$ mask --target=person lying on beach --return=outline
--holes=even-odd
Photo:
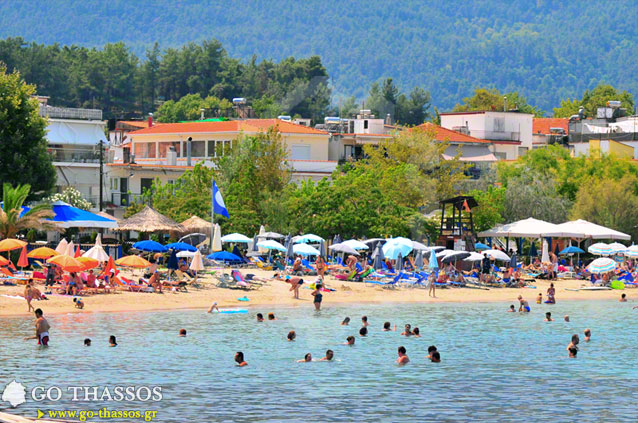
[[[116,337],[113,335],[112,334],[109,338],[109,347],[116,347],[118,345],[117,342]]]
[[[362,327],[359,332],[359,335],[362,337],[366,337],[368,333],[368,329],[366,327]]]
[[[80,310],[84,308],[84,304],[81,298],[73,298],[73,302],[75,303],[75,308],[80,309]]]
[[[325,357],[321,358],[320,361],[332,361],[334,356],[334,354],[333,350],[330,350],[330,349],[326,351],[326,353]]]
[[[394,328],[391,327],[391,323],[389,322],[385,322],[383,326],[383,331],[396,331],[396,325],[395,323]]]
[[[220,312],[219,308],[217,304],[217,302],[213,302],[211,306],[210,307],[207,312],[210,313],[212,313],[214,309],[215,310],[218,312]]]
[[[361,320],[362,322],[362,326],[365,327],[369,326],[369,324],[367,316],[362,316]]]
[[[296,338],[296,332],[294,331],[290,331],[287,336],[287,340],[290,342],[294,341]]]
[[[36,339],[38,340],[38,345],[48,346],[49,338],[49,334],[50,326],[48,322],[43,316],[42,310],[38,308],[34,313],[36,318],[35,325],[35,336],[25,338],[25,340]]]
[[[588,327],[584,332],[585,337],[584,340],[585,342],[589,342],[591,339],[591,331]]]
[[[355,340],[354,336],[348,336],[345,343],[343,345],[353,346],[355,344]]]
[[[243,367],[248,365],[248,363],[244,360],[244,356],[243,352],[236,352],[234,359],[237,364],[237,367]]]
[[[530,312],[531,310],[527,301],[520,295],[519,294],[518,299],[520,304],[519,307],[519,312]]]
[[[419,328],[417,327],[415,327],[412,331],[412,335],[416,337],[421,337]]]
[[[406,324],[404,328],[404,331],[400,334],[403,336],[408,336],[408,337],[412,335],[411,326],[410,324]]]
[[[621,299],[620,297],[619,302],[627,302],[626,294],[624,292],[621,296]]]
[[[304,357],[304,359],[298,360],[297,359],[297,363],[303,363],[310,362],[312,361],[312,357],[311,353],[307,353]]]
[[[545,317],[545,322],[550,322],[554,321],[551,316],[551,312],[546,312]]]
[[[259,322],[263,322],[264,320],[263,314],[261,313],[257,313],[256,318],[258,323]]]
[[[346,326],[349,325],[350,319],[350,317],[346,317],[341,323],[342,326]]]
[[[510,305],[510,308],[506,311],[509,312],[516,312],[515,306],[514,305]]]
[[[409,359],[406,353],[407,352],[405,347],[404,346],[400,346],[399,348],[398,346],[398,357],[396,361],[397,365],[403,365],[408,364],[410,360]]]

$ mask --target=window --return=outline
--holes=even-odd
[[[115,191],[119,190],[118,189],[119,183],[119,178],[110,178],[110,190]]]
[[[208,146],[207,157],[221,157],[229,152],[232,146],[232,140],[218,140],[220,141],[208,140]]]
[[[156,158],[156,143],[144,143],[136,142],[134,145],[135,156],[139,158]]]
[[[507,157],[506,153],[502,152],[496,152],[492,153],[497,157],[498,160],[506,160],[507,158]]]
[[[364,129],[368,129],[368,120],[364,120]]]
[[[205,148],[206,146],[205,141],[192,141],[191,144],[191,156],[194,157],[204,157],[206,156],[205,152]]]
[[[525,155],[528,151],[528,147],[518,147],[518,155],[519,157]]]
[[[180,143],[179,141],[175,141],[173,142],[160,142],[159,145],[159,158],[163,158],[167,157],[167,151],[168,153],[170,146],[174,147],[176,152],[177,152],[177,157],[182,157],[181,152]]]
[[[498,117],[494,118],[494,132],[505,132],[505,121],[503,117]]]
[[[147,190],[151,190],[153,182],[153,179],[151,178],[141,178],[140,182],[141,188],[141,193],[144,193],[146,189]]]
[[[310,151],[311,153],[310,145],[292,145],[291,148],[291,159],[294,160],[310,160]]]

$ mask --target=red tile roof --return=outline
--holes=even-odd
[[[489,144],[493,142],[486,140],[477,138],[455,131],[445,128],[429,122],[428,122],[416,127],[424,130],[433,131],[436,140],[441,141],[446,141],[456,143],[487,143]]]
[[[309,127],[277,119],[251,119],[247,120],[240,120],[208,122],[197,122],[169,123],[151,127],[132,132],[131,135],[151,134],[188,133],[241,132],[257,132],[264,131],[272,127],[277,127],[280,133],[305,134],[328,135],[328,132],[322,131]]]
[[[569,125],[569,118],[533,118],[533,134],[550,134],[550,128],[563,128],[566,134],[568,133]]]

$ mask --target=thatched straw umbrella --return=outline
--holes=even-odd
[[[149,206],[145,206],[142,210],[129,218],[119,221],[119,227],[114,230],[121,231],[132,231],[152,233],[153,232],[165,232],[176,231],[181,232],[184,230],[183,226],[177,223],[171,219],[161,214]]]
[[[194,215],[180,224],[185,228],[185,233],[203,233],[210,236],[211,223],[197,216]]]

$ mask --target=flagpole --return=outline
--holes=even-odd
[[[211,178],[211,222],[210,243],[210,252],[212,255],[213,251],[213,247],[214,225],[214,187],[213,189],[214,178]]]

